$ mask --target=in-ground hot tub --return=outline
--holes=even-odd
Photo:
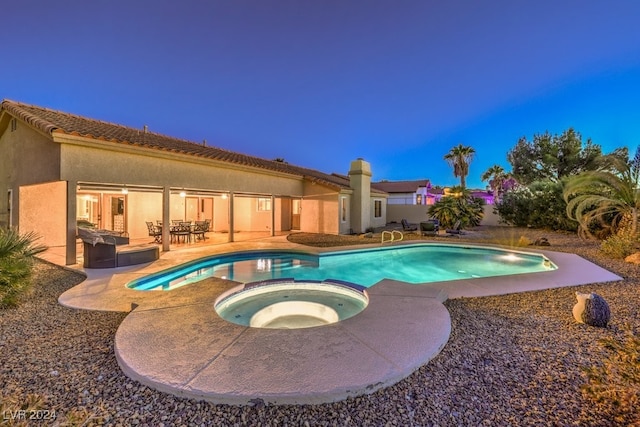
[[[273,281],[257,282],[239,286],[221,295],[215,302],[215,309],[219,316],[228,321],[239,325],[260,328],[283,329],[294,329],[314,327],[338,322],[350,318],[365,309],[368,303],[368,297],[364,287],[345,282],[328,280],[320,282],[316,281],[298,281],[291,279],[278,279]]]

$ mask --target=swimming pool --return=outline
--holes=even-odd
[[[284,278],[318,281],[334,279],[369,287],[383,279],[393,279],[415,284],[422,283],[530,273],[552,270],[557,268],[548,258],[540,254],[486,247],[432,244],[423,243],[399,246],[323,253],[318,255],[292,251],[256,251],[217,255],[197,260],[129,282],[128,287],[137,290],[170,290],[211,277],[216,277],[245,283]]]

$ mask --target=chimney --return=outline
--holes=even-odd
[[[146,125],[144,125],[143,130],[144,133],[146,134],[148,131],[148,126]]]
[[[355,233],[364,233],[371,224],[371,200],[370,196],[371,186],[371,171],[370,164],[360,157],[356,160],[351,162],[350,169],[348,174],[350,179],[350,186],[353,191],[351,203],[351,227]]]

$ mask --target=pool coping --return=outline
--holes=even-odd
[[[166,264],[149,268],[125,268],[111,275],[88,272],[86,281],[60,296],[60,304],[77,308],[133,310],[123,321],[116,333],[114,349],[118,363],[127,376],[153,388],[176,395],[228,404],[312,404],[332,402],[372,392],[400,381],[437,355],[447,342],[451,329],[449,313],[442,303],[449,298],[476,297],[621,280],[618,276],[574,254],[541,250],[527,250],[467,242],[438,244],[487,247],[542,254],[557,265],[558,269],[538,273],[470,279],[415,285],[386,279],[368,288],[369,306],[360,314],[333,325],[295,330],[275,330],[250,328],[223,321],[212,308],[217,296],[239,283],[218,279],[211,279],[167,292],[125,290],[124,284],[136,277],[166,268]],[[338,248],[302,251],[311,253],[336,252]]]

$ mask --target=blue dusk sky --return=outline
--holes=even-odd
[[[547,132],[558,135],[570,126],[608,151],[626,145],[632,152],[640,142],[640,0],[446,0],[288,0],[125,1],[117,0],[22,0],[3,3],[0,97],[139,128],[148,125],[151,131],[269,159],[283,158],[290,163],[329,172],[347,173],[350,161],[361,156],[371,163],[375,180],[430,179],[434,184],[451,185],[459,183],[442,157],[459,142],[477,149],[468,179],[468,186],[485,188],[479,176],[494,163],[510,169],[505,155],[521,137]]]

